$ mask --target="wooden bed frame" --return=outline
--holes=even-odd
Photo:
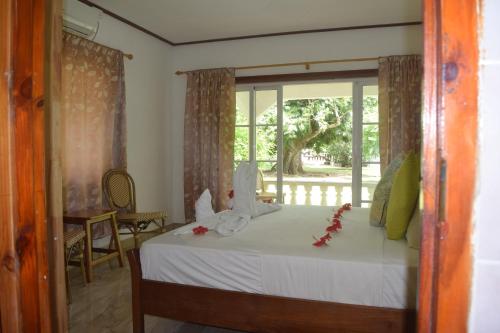
[[[175,320],[250,332],[282,333],[319,332],[324,333],[349,332],[370,333],[415,332],[415,310],[405,310],[299,299],[231,291],[155,281],[142,278],[139,249],[131,249],[127,253],[131,271],[132,287],[133,333],[144,333],[144,314],[168,318]]]

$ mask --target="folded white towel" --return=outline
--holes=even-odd
[[[233,188],[234,194],[232,211],[239,213],[253,216],[253,212],[255,211],[256,181],[256,176],[252,176],[251,167],[250,163],[246,162],[241,162],[236,169],[233,178]]]
[[[196,221],[173,231],[175,235],[188,234],[193,233],[193,229],[202,226],[210,230],[214,230],[219,234],[223,236],[230,236],[244,229],[248,224],[251,218],[276,211],[282,208],[279,204],[265,203],[256,200],[256,184],[257,166],[255,162],[241,162],[235,172],[233,182],[234,197],[232,210],[220,212],[215,215],[211,203],[211,196],[208,189],[205,190],[195,204],[196,214]]]
[[[255,162],[250,163],[248,162],[241,162],[236,169],[233,179],[234,198],[233,207],[233,211],[237,213],[250,215],[252,218],[279,210],[282,207],[278,204],[270,203],[264,203],[256,200],[256,188],[257,166]]]
[[[195,204],[195,207],[196,221],[200,221],[207,218],[211,217],[215,215],[215,213],[212,207],[212,198],[209,189],[205,189],[205,190],[198,199]]]
[[[221,221],[216,227],[215,229],[217,233],[223,236],[230,236],[244,229],[248,224],[250,220],[250,215],[241,214],[237,214],[230,211],[226,211],[221,213],[218,217]]]
[[[178,228],[174,231],[174,235],[191,234],[193,233],[193,229],[202,226],[209,230],[213,230],[222,236],[230,236],[237,232],[241,231],[247,226],[250,219],[249,215],[242,214],[238,214],[231,211],[224,211],[216,214],[214,216],[208,217],[197,222],[188,224],[182,227]]]
[[[255,217],[266,214],[274,212],[281,209],[283,207],[282,206],[276,203],[264,203],[260,201],[256,201],[255,205],[255,209],[253,217]]]

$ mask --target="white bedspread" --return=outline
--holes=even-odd
[[[317,248],[312,245],[313,235],[322,236],[334,209],[327,207],[286,206],[280,211],[251,220],[247,228],[231,237],[222,237],[212,232],[202,236],[190,235],[174,236],[172,232],[155,237],[145,242],[141,249],[142,276],[147,279],[214,288],[299,298],[395,308],[414,308],[418,251],[407,248],[405,241],[392,241],[385,239],[383,229],[370,226],[368,222],[368,209],[355,209],[344,214],[342,231],[325,247]]]

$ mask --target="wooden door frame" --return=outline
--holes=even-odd
[[[54,156],[58,156],[58,152],[46,151],[46,140],[52,141],[51,128],[56,120],[51,117],[52,105],[57,101],[58,95],[47,99],[47,92],[52,95],[60,83],[56,78],[61,69],[55,66],[57,43],[52,44],[59,34],[52,26],[61,26],[61,0],[1,0],[0,5],[0,69],[3,74],[0,79],[0,279],[1,290],[0,303],[0,332],[67,332],[65,287],[59,282],[64,280],[62,253],[62,224],[52,217],[63,214],[55,211],[52,203],[47,207],[48,179],[52,184],[56,178],[47,176],[53,168]],[[51,81],[49,90],[46,81]]]
[[[424,0],[424,76],[423,145],[423,181],[424,203],[423,231],[420,262],[420,278],[418,304],[418,332],[467,332],[470,301],[472,263],[471,234],[476,168],[478,102],[478,37],[480,0]]]
[[[45,130],[43,100],[44,86],[44,48],[45,4],[44,0],[26,1],[3,0],[1,4],[0,17],[0,39],[7,45],[2,45],[0,65],[2,74],[0,93],[1,155],[0,176],[2,180],[0,203],[2,218],[2,226],[0,236],[0,256],[1,260],[0,281],[2,288],[0,307],[2,322],[2,332],[51,332],[51,318],[45,314],[50,307],[49,285],[48,280],[47,235],[45,207],[45,157],[44,136]]]
[[[478,54],[479,0],[424,0],[424,76],[423,149],[424,217],[421,255],[418,318],[418,332],[467,332],[470,297],[472,254],[471,249],[472,210],[476,168],[478,68]],[[0,70],[11,75],[0,78],[0,217],[3,224],[0,229],[0,282],[2,289],[0,300],[1,332],[39,331],[44,332],[59,331],[64,325],[58,315],[62,309],[50,310],[64,295],[64,291],[54,294],[49,293],[50,274],[61,267],[57,262],[50,265],[47,257],[55,243],[49,242],[46,214],[45,152],[44,63],[44,29],[47,0],[18,1],[4,0],[0,2],[0,39],[5,43],[0,50]]]

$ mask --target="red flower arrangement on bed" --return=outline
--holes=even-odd
[[[193,234],[198,235],[204,235],[208,230],[209,229],[203,226],[199,226],[197,227],[196,227],[192,229],[193,233]]]
[[[333,216],[331,221],[331,225],[326,228],[326,234],[319,238],[319,239],[313,236],[315,240],[313,244],[314,246],[319,247],[327,245],[327,242],[332,239],[332,233],[338,233],[342,227],[341,218],[344,211],[349,211],[352,207],[352,203],[346,203],[339,208]]]

